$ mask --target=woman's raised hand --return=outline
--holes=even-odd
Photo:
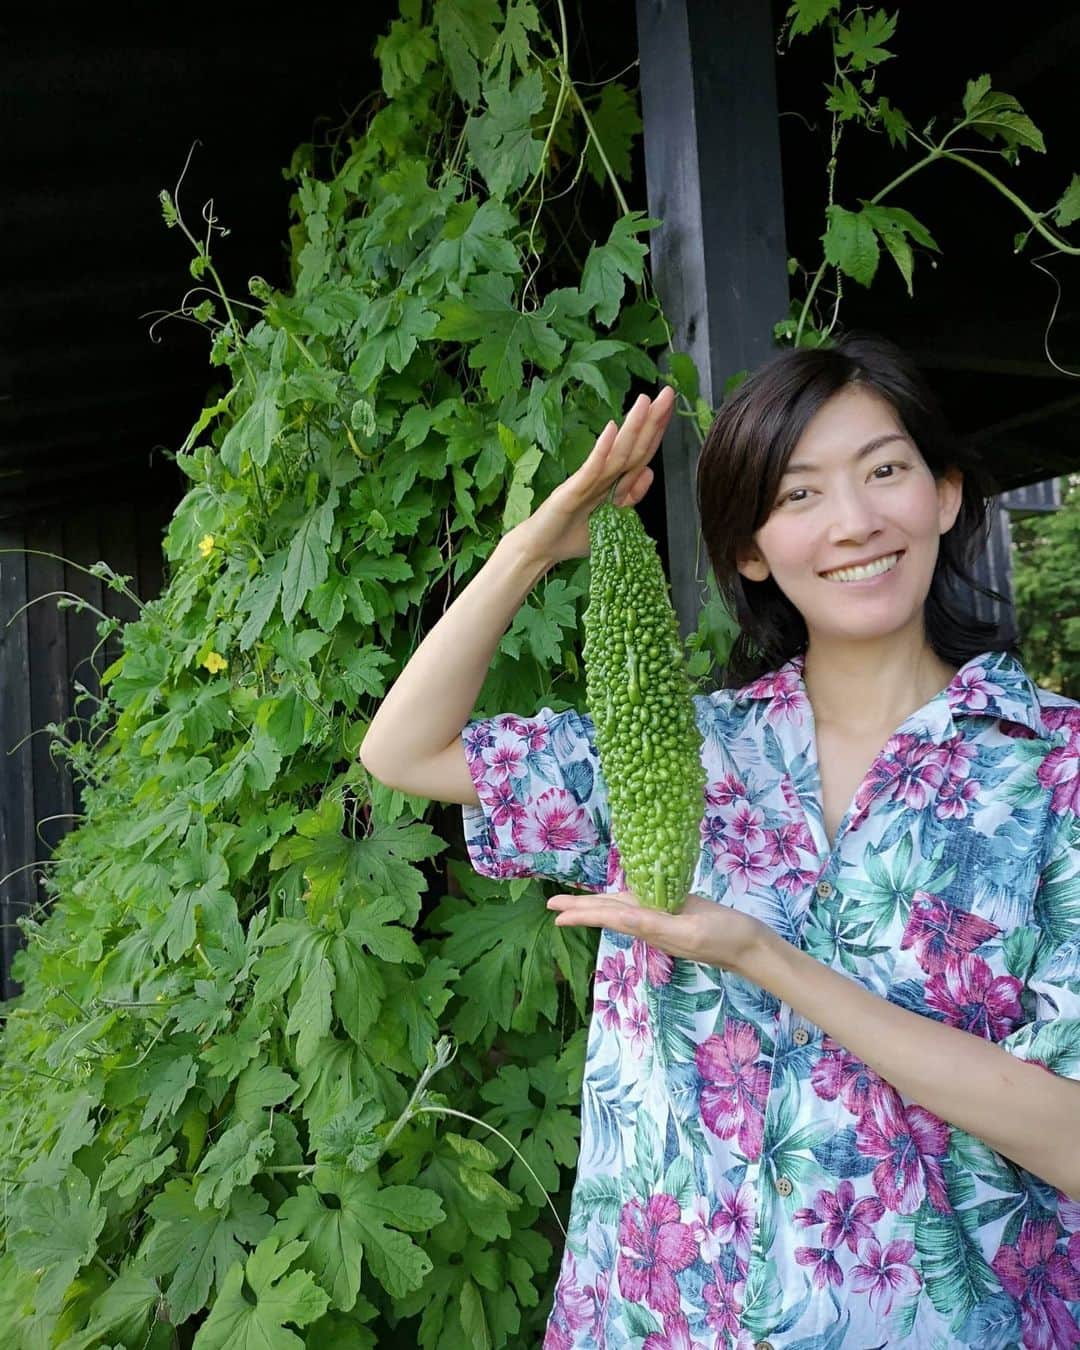
[[[549,495],[527,519],[513,529],[531,555],[553,564],[589,554],[588,516],[606,499],[613,483],[618,482],[613,502],[619,506],[636,505],[644,496],[655,476],[648,464],[661,443],[675,406],[675,391],[667,385],[652,399],[642,394],[631,407],[620,426],[611,420],[600,434],[584,463]]]

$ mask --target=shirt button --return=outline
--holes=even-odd
[[[785,1198],[791,1195],[793,1190],[792,1182],[787,1177],[779,1177],[775,1184],[775,1188],[778,1194]]]
[[[805,1046],[810,1041],[810,1034],[804,1027],[798,1027],[793,1032],[793,1040],[795,1045],[799,1047]]]
[[[766,1340],[760,1340],[754,1343],[753,1350],[773,1350],[772,1343]]]
[[[833,894],[833,887],[831,883],[822,879],[816,884],[815,889],[818,896],[823,899],[827,899]]]

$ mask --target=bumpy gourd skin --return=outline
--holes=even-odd
[[[694,715],[691,686],[676,618],[655,543],[632,507],[619,508],[605,501],[589,517],[591,572],[589,604],[584,616],[586,703],[594,722],[601,767],[608,787],[613,833],[630,889],[644,905],[673,912],[680,910],[690,889],[699,852],[706,778],[700,755],[701,741]]]

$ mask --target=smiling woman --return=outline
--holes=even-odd
[[[736,391],[707,435],[697,468],[698,502],[703,534],[718,586],[741,628],[727,668],[732,681],[746,681],[784,663],[808,645],[807,622],[832,615],[841,626],[854,622],[861,633],[882,621],[863,610],[834,609],[843,596],[838,583],[851,586],[864,602],[870,576],[849,576],[845,569],[879,563],[893,554],[901,554],[893,582],[878,584],[891,600],[902,585],[908,624],[925,625],[931,647],[952,670],[985,648],[1012,648],[1012,636],[977,618],[960,602],[957,583],[987,593],[970,573],[971,560],[985,541],[990,484],[979,462],[953,438],[932,393],[908,358],[887,340],[868,334],[847,334],[832,347],[785,353],[758,371]],[[807,588],[798,578],[830,580],[829,589]]]
[[[582,1130],[567,1242],[544,1350],[763,1345],[818,1350],[839,1346],[1067,1346],[1080,1342],[1080,945],[1075,898],[1080,890],[1080,705],[1035,687],[1001,635],[969,616],[951,589],[982,529],[984,497],[977,469],[951,441],[911,363],[880,339],[847,338],[831,349],[787,351],[751,376],[720,411],[703,449],[698,492],[710,556],[742,622],[742,647],[727,687],[693,698],[706,786],[691,893],[679,914],[644,908],[628,887],[592,718],[572,707],[469,717],[497,642],[528,590],[553,562],[586,550],[588,517],[615,484],[620,507],[641,501],[674,401],[665,390],[604,429],[587,461],[506,538],[416,651],[376,718],[387,747],[426,738],[441,751],[448,718],[461,728],[444,757],[457,758],[474,790],[462,817],[472,867],[488,878],[541,876],[588,894],[553,894],[556,925],[601,928],[582,1092]],[[418,755],[420,782],[435,759]]]

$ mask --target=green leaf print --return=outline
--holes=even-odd
[[[927,1294],[938,1313],[952,1316],[952,1327],[954,1331],[962,1325],[973,1308],[987,1297],[997,1281],[958,1212],[940,1213],[926,1201],[915,1216],[912,1233]]]

